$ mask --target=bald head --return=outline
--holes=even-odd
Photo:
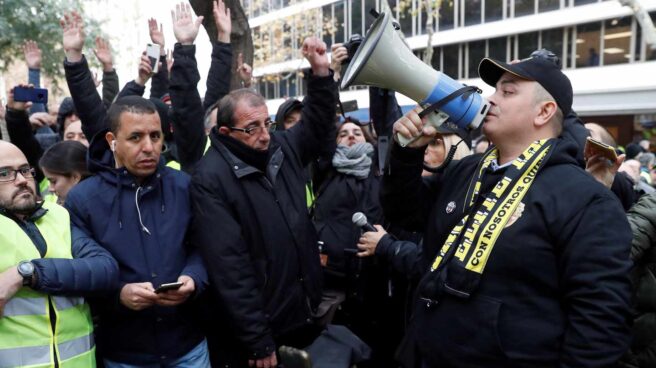
[[[14,145],[4,141],[0,141],[0,207],[12,214],[20,218],[30,215],[36,208],[36,185],[27,160],[25,155]],[[25,175],[21,174],[21,171],[25,172]]]
[[[5,141],[0,140],[0,167],[4,166],[5,161],[13,157],[22,158],[26,163],[27,161],[25,156],[19,148],[13,144]]]
[[[592,138],[600,142],[604,143],[613,147],[617,147],[616,141],[610,133],[602,126],[598,124],[593,122],[588,122],[590,123],[585,123],[585,126],[589,131]]]

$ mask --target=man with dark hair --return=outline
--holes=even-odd
[[[111,297],[92,305],[99,313],[98,345],[106,367],[147,367],[155,365],[165,367],[187,366],[208,367],[209,361],[206,343],[190,302],[207,286],[207,276],[199,254],[189,246],[186,235],[192,217],[188,191],[190,178],[182,172],[166,167],[160,157],[163,139],[159,116],[152,102],[136,95],[118,99],[107,111],[106,122],[109,128],[96,135],[89,148],[89,170],[96,175],[78,184],[69,192],[66,202],[72,221],[88,235],[109,251],[118,260],[120,271],[120,286]],[[159,293],[157,288],[163,284],[179,282],[178,288]]]
[[[310,37],[303,45],[303,53],[312,66],[301,121],[288,131],[269,133],[272,124],[264,98],[252,90],[244,89],[233,91],[222,99],[218,107],[217,125],[210,133],[211,146],[198,165],[192,180],[191,194],[194,211],[194,234],[209,270],[213,294],[218,300],[215,315],[219,320],[214,330],[218,341],[212,345],[213,365],[236,367],[254,366],[267,368],[277,366],[276,348],[283,344],[301,348],[310,344],[320,330],[312,324],[312,313],[321,298],[319,257],[316,234],[306,208],[304,167],[313,160],[330,144],[334,144],[335,84],[330,71],[324,42]]]
[[[396,247],[378,231],[379,244],[361,239],[363,252],[393,259],[410,270],[419,270],[422,274],[407,347],[418,350],[423,367],[611,367],[626,351],[630,338],[630,286],[628,276],[631,232],[619,202],[611,193],[577,165],[575,142],[560,138],[563,117],[571,111],[573,93],[570,81],[554,63],[538,54],[511,64],[485,58],[479,65],[479,73],[484,82],[496,87],[495,93],[489,97],[490,107],[482,131],[496,145],[482,156],[474,155],[454,163],[441,174],[422,181],[421,174],[425,147],[437,131],[423,122],[416,108],[394,123],[394,133],[418,139],[405,148],[395,143],[383,182],[382,198],[386,219],[405,225],[408,230],[425,231],[422,253]]]
[[[81,296],[92,293],[98,294],[115,288],[118,283],[118,266],[109,253],[94,241],[72,227],[67,211],[57,204],[41,201],[36,192],[35,170],[30,167],[24,154],[11,143],[0,140],[0,367],[73,367],[95,367],[95,348],[93,336],[93,325],[88,305]]]

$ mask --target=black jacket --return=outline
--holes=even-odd
[[[314,204],[313,218],[319,239],[324,243],[323,249],[328,256],[328,268],[343,273],[346,265],[345,260],[348,256],[344,254],[345,249],[357,251],[357,243],[362,230],[352,223],[352,215],[357,212],[365,213],[370,224],[382,224],[382,209],[380,205],[379,195],[380,177],[375,175],[374,164],[372,168],[368,177],[364,179],[359,179],[351,175],[341,174],[331,167],[323,182],[319,184],[316,198]]]
[[[203,155],[205,151],[206,143],[204,120],[205,111],[213,104],[229,93],[230,81],[230,70],[232,55],[230,44],[215,42],[213,46],[211,65],[207,81],[207,89],[204,101],[201,101],[197,88],[200,77],[195,56],[195,46],[176,44],[172,55],[176,61],[171,70],[169,89],[172,107],[172,120],[174,131],[174,137],[182,170],[193,174],[193,168]]]
[[[524,207],[519,217],[501,232],[476,290],[468,298],[452,295],[446,286],[436,305],[427,306],[425,302],[418,301],[411,329],[417,348],[429,367],[604,367],[613,365],[627,349],[630,338],[630,308],[629,257],[631,234],[625,215],[617,198],[578,166],[575,159],[576,149],[571,142],[559,139],[553,153],[522,200]],[[425,229],[423,252],[415,263],[425,275],[447,236],[463,215],[465,193],[480,156],[471,156],[449,166],[443,175],[423,181],[421,175],[424,150],[402,149],[395,144],[391,157],[389,172],[383,179],[382,198],[385,216],[412,229]],[[482,178],[494,185],[501,175],[490,170]],[[447,264],[445,276],[445,285],[450,282],[451,267]],[[405,266],[414,263],[406,253]],[[381,250],[381,254],[395,254]]]
[[[310,77],[301,122],[287,132],[273,132],[269,148],[270,156],[266,169],[266,174],[240,160],[219,141],[217,128],[210,133],[211,147],[199,162],[192,180],[191,193],[194,212],[194,235],[208,268],[212,289],[218,295],[227,323],[218,327],[238,340],[252,359],[268,356],[275,349],[278,336],[308,325],[311,321],[311,308],[316,307],[321,297],[320,266],[316,234],[306,208],[304,167],[319,154],[321,147],[333,141],[336,133],[332,118],[335,114],[334,90],[336,86],[331,76],[322,78]]]
[[[96,89],[86,58],[83,56],[81,61],[75,62],[64,61],[64,67],[66,80],[78,115],[82,124],[82,129],[89,142],[93,139],[94,135],[106,128],[106,124],[104,120],[106,113],[106,108],[101,98]]]

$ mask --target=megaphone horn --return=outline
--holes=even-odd
[[[481,124],[487,113],[490,104],[478,93],[467,93],[468,89],[445,74],[435,70],[416,57],[403,41],[392,25],[390,12],[384,10],[371,26],[344,74],[341,87],[346,88],[352,85],[368,85],[396,91],[412,99],[426,109],[434,104],[441,104],[437,112],[428,116],[428,123],[436,127],[442,124],[448,119],[460,128],[475,129]],[[398,135],[397,139],[403,147],[413,141]]]

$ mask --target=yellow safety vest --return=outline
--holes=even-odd
[[[55,367],[55,354],[60,368],[87,368],[96,366],[92,319],[89,307],[81,297],[53,296],[35,291],[27,287],[22,287],[8,302],[0,319],[0,368],[28,367],[33,368]],[[69,214],[64,208],[54,203],[45,202],[43,206],[48,210],[47,214],[39,219],[35,223],[47,245],[46,258],[60,258],[71,259],[71,239]],[[15,266],[21,261],[41,258],[40,254],[27,234],[12,220],[0,214],[0,273]],[[50,318],[55,318],[54,333]],[[54,311],[54,316],[50,311],[50,305]]]

